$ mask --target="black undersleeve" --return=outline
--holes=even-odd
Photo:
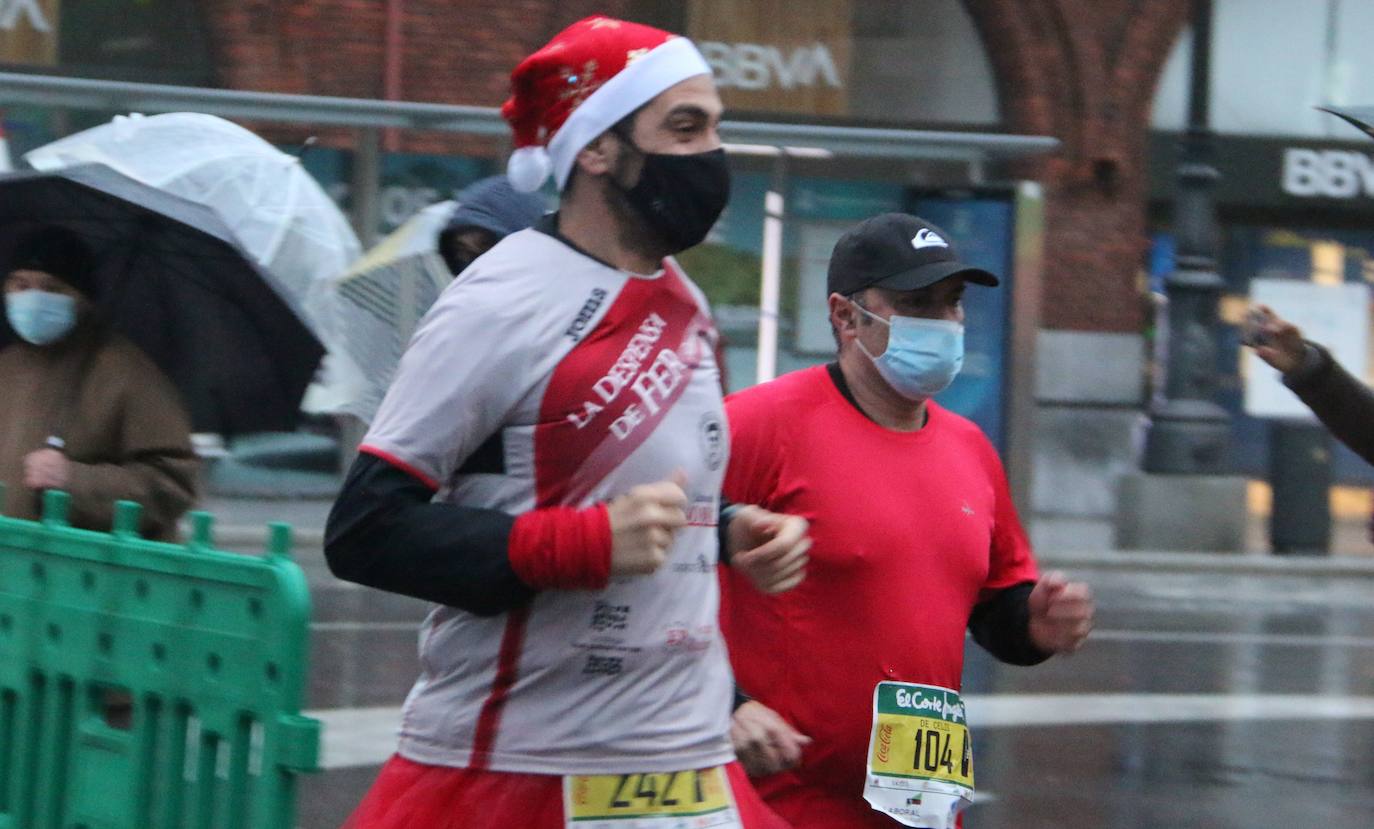
[[[341,579],[458,608],[480,615],[496,615],[528,602],[537,592],[519,580],[510,565],[507,550],[514,517],[502,511],[431,502],[435,491],[413,476],[372,455],[360,454],[351,468],[327,521],[324,552],[331,571]]]
[[[971,614],[968,626],[976,642],[1001,662],[1025,666],[1039,664],[1051,656],[1039,650],[1030,639],[1028,599],[1035,584],[1027,582],[998,591],[992,598],[975,606]]]

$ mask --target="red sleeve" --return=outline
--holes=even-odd
[[[757,505],[768,508],[780,481],[780,463],[784,453],[778,442],[782,439],[777,429],[777,419],[770,410],[768,399],[755,388],[727,397],[726,410],[730,431],[730,456],[723,488],[724,497],[732,503]]]
[[[610,574],[613,539],[607,507],[602,503],[587,508],[555,507],[535,509],[520,515],[514,521],[508,543],[508,555],[511,567],[524,583],[535,588],[581,589],[600,590],[607,586]]]
[[[980,602],[989,599],[993,592],[1021,583],[1038,581],[1039,573],[1030,544],[1012,500],[1006,474],[994,448],[983,438],[980,453],[995,490],[995,520],[991,544],[989,573],[979,597]]]

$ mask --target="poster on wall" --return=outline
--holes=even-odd
[[[747,111],[796,112],[811,115],[844,115],[848,113],[853,0],[690,0],[687,4],[687,35],[697,43],[712,69],[727,109]]]
[[[11,64],[49,66],[57,63],[58,53],[58,27],[61,0],[0,0],[0,64]]]
[[[948,232],[963,262],[996,274],[1001,283],[997,288],[968,285],[963,298],[965,314],[965,355],[963,367],[955,381],[937,400],[941,405],[973,420],[999,449],[1005,448],[1005,419],[1007,376],[1006,358],[1009,340],[1013,269],[1011,259],[1014,232],[1013,207],[1009,199],[997,197],[954,198],[937,196],[922,196],[915,201],[912,211]]]

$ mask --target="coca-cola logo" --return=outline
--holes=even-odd
[[[891,747],[893,726],[889,724],[884,724],[879,726],[878,735],[878,747],[876,755],[880,763],[887,763],[891,755]]]

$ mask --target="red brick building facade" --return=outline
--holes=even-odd
[[[965,0],[964,4],[983,39],[1000,98],[1004,128],[1013,132],[1056,136],[1063,144],[1059,154],[1019,165],[1016,175],[1041,181],[1047,190],[1048,222],[1045,301],[1040,315],[1045,327],[1065,330],[1136,331],[1141,325],[1138,278],[1145,242],[1147,130],[1156,83],[1171,47],[1186,24],[1191,3],[1182,0]],[[523,56],[572,21],[596,11],[632,18],[643,4],[622,0],[259,0],[208,0],[205,5],[220,85],[237,89],[496,106],[506,97],[508,71]],[[395,149],[428,152],[463,149],[452,136],[400,135]],[[331,142],[348,142],[347,133],[330,135]]]

